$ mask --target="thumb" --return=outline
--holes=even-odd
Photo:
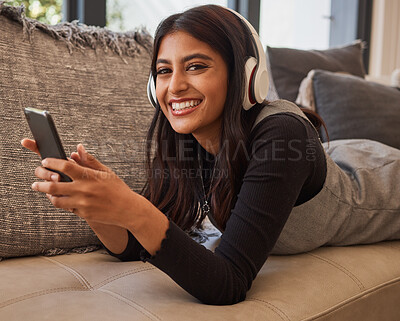
[[[80,161],[81,165],[97,170],[110,172],[110,169],[106,166],[104,165],[99,161],[92,155],[87,152],[82,144],[78,144],[77,149],[80,159]]]

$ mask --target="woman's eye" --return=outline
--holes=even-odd
[[[188,71],[194,71],[204,69],[208,67],[206,65],[198,64],[192,64],[194,65],[189,65],[187,68]]]
[[[161,68],[157,70],[157,75],[161,74],[165,74],[170,72],[170,69],[168,68]]]

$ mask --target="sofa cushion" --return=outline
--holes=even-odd
[[[133,32],[129,34],[114,34],[103,29],[68,23],[51,28],[31,19],[22,19],[17,10],[0,3],[0,103],[1,109],[0,138],[0,257],[32,255],[43,253],[53,254],[62,253],[69,249],[91,245],[98,246],[100,242],[84,220],[69,212],[54,208],[43,193],[32,192],[31,185],[37,179],[34,175],[34,169],[41,164],[36,155],[21,146],[20,142],[23,137],[32,137],[22,109],[28,106],[51,111],[67,155],[76,150],[77,143],[81,143],[101,161],[112,169],[135,191],[140,191],[144,184],[144,141],[154,110],[148,102],[146,94],[146,85],[150,68],[151,37],[140,32]]]
[[[331,72],[316,70],[312,79],[316,112],[322,117],[326,124],[330,140],[345,139],[368,139],[375,140],[390,146],[400,149],[400,138],[399,134],[400,122],[400,92],[398,89],[373,82],[367,81],[361,78],[350,75],[336,74]],[[326,141],[327,137],[324,131],[321,130],[322,140]]]
[[[352,44],[347,46],[322,50],[302,50],[296,49],[267,47],[267,53],[269,60],[273,82],[276,88],[279,98],[288,100],[294,102],[297,96],[301,81],[305,78],[310,70],[315,69],[319,69],[331,71],[340,71],[347,72],[356,76],[364,77],[365,73],[362,56],[363,48],[361,41],[357,41]]]
[[[81,255],[72,254],[49,258],[41,256],[6,260],[0,264],[0,273],[3,277],[0,284],[0,314],[3,320],[105,320],[209,320],[263,320],[374,321],[378,320],[397,321],[400,311],[400,271],[397,263],[400,259],[400,240],[376,244],[342,247],[325,247],[303,254],[288,256],[270,256],[258,274],[244,301],[234,305],[224,306],[205,305],[186,292],[164,273],[148,263],[139,262],[119,262],[103,250]],[[219,237],[213,237],[204,246],[214,250]]]

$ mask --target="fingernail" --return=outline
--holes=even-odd
[[[83,145],[81,143],[83,151],[86,153],[87,153]]]
[[[36,182],[32,184],[32,189],[36,191],[37,189],[37,183]]]
[[[45,160],[42,160],[42,164],[43,166],[47,166],[48,162],[47,159],[43,159]]]
[[[51,177],[52,180],[54,181],[58,181],[58,175],[56,174],[52,174]]]

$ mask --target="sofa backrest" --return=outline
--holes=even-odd
[[[23,108],[28,106],[48,110],[52,115],[67,154],[76,151],[77,144],[81,143],[102,162],[113,170],[134,190],[139,192],[144,184],[144,141],[154,110],[147,100],[146,85],[150,69],[151,37],[144,32],[114,33],[106,29],[68,23],[56,26],[48,26],[33,20],[23,18],[22,8],[12,8],[0,3],[0,138],[0,257],[32,255],[43,253],[60,253],[68,249],[100,243],[86,223],[74,214],[54,208],[43,194],[31,191],[31,184],[35,181],[34,170],[40,164],[39,157],[21,147],[20,140],[25,137],[32,137],[24,116]]]

